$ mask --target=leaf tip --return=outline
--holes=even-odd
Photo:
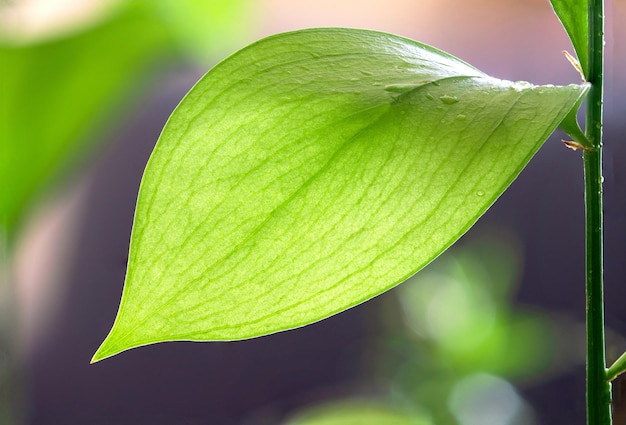
[[[118,353],[120,352],[118,351],[110,352],[112,351],[108,349],[107,345],[108,337],[100,346],[96,352],[93,356],[90,361],[90,365],[101,361]]]
[[[90,364],[93,364],[118,354],[132,347],[127,347],[123,346],[118,342],[114,336],[114,329],[112,329],[105,339],[98,348],[90,361]]]

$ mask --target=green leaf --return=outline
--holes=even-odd
[[[415,413],[378,403],[377,404],[358,402],[340,402],[317,407],[301,413],[286,422],[285,425],[428,425],[432,422],[427,420],[422,416]]]
[[[550,0],[555,13],[559,19],[568,34],[576,53],[585,77],[588,77],[589,73],[588,48],[588,0]]]
[[[576,145],[580,146],[580,149],[593,150],[594,148],[592,144],[584,133],[581,129],[578,122],[577,117],[577,112],[581,103],[582,103],[583,98],[581,98],[578,104],[574,106],[563,120],[560,125],[561,130],[565,132],[572,138]]]
[[[359,304],[395,286],[419,270],[461,236],[497,198],[586,91],[586,86],[540,87],[494,79],[459,60],[433,48],[394,35],[355,29],[312,29],[273,36],[253,44],[220,63],[196,84],[171,116],[152,155],[144,175],[137,204],[127,275],[119,313],[111,332],[92,360],[96,361],[133,347],[169,340],[234,340],[254,337],[306,325]]]
[[[69,165],[97,139],[106,117],[129,89],[140,71],[171,48],[167,43],[167,36],[159,25],[147,18],[143,10],[136,8],[125,8],[119,13],[100,25],[81,33],[32,45],[0,45],[0,80],[2,84],[2,103],[0,107],[0,185],[0,233],[10,238],[15,232],[24,211],[51,181],[58,178]]]

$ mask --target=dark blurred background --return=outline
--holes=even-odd
[[[0,2],[0,79],[2,98],[0,177],[5,245],[0,252],[2,343],[13,348],[0,359],[1,394],[6,424],[253,424],[308,423],[304,411],[332,403],[325,411],[357,401],[411,412],[419,423],[474,425],[584,424],[584,227],[581,153],[565,149],[555,133],[505,194],[451,250],[405,284],[362,305],[311,326],[248,341],[228,343],[167,343],[136,349],[91,366],[88,362],[112,325],[122,288],[135,200],[144,165],[169,114],[195,81],[219,60],[256,39],[277,32],[313,26],[361,27],[397,33],[438,47],[499,78],[558,84],[576,83],[581,79],[560,51],[573,49],[546,0],[414,0],[297,2],[286,0],[12,0]],[[606,295],[607,355],[611,361],[626,349],[625,263],[626,219],[626,79],[626,2],[607,1],[607,56],[605,128]],[[616,425],[623,425],[626,399],[621,381],[616,383]]]

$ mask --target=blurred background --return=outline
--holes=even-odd
[[[144,165],[169,114],[192,85],[215,63],[256,39],[277,32],[316,26],[364,27],[395,33],[438,47],[499,78],[557,84],[576,83],[581,79],[560,51],[573,50],[547,0],[319,0],[312,2],[281,0],[0,0],[0,197],[2,245],[0,255],[0,423],[5,424],[337,424],[424,424],[493,425],[584,424],[584,251],[582,155],[564,148],[557,133],[550,139],[506,193],[453,248],[405,284],[365,304],[311,326],[248,341],[229,343],[170,343],[135,349],[92,366],[88,362],[112,325],[122,288],[135,200]],[[626,1],[607,1],[607,56],[605,130],[606,292],[607,354],[610,362],[626,350],[626,261],[626,143],[626,42]],[[626,383],[615,384],[616,425],[626,424]]]

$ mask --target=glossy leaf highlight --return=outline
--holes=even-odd
[[[92,360],[96,361],[133,347],[169,340],[233,340],[249,338],[306,325],[361,303],[402,282],[433,259],[464,233],[507,187],[587,89],[583,86],[543,87],[494,79],[453,57],[428,46],[390,34],[362,30],[315,29],[275,35],[255,43],[223,61],[198,82],[173,113],[160,138],[143,177],[135,216],[127,275],[119,311],[113,329]]]

